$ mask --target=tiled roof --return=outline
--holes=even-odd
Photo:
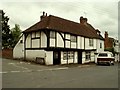
[[[96,32],[94,28],[89,24],[88,23],[85,25],[78,23],[68,20],[58,17],[52,15],[48,15],[50,16],[47,16],[43,19],[32,26],[24,31],[22,32],[24,33],[33,32],[31,31],[46,30],[54,30],[60,32],[64,32],[76,35],[78,35],[91,38],[96,38],[103,39],[103,37],[99,36]]]

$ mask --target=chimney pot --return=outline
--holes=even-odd
[[[44,17],[45,13],[43,10],[43,15]]]
[[[87,22],[87,18],[83,18],[83,16],[81,16],[80,19],[80,23],[82,24],[86,24]]]

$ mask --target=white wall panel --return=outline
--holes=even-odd
[[[36,57],[40,57],[45,59],[45,55],[46,57],[45,52],[44,50],[26,50],[26,59],[31,61],[35,61],[36,59]]]
[[[44,32],[41,32],[41,47],[47,47],[47,38]]]
[[[64,47],[64,42],[60,34],[58,32],[57,34],[57,47]]]
[[[76,42],[71,42],[71,48],[76,48]]]
[[[81,49],[84,49],[84,37],[81,37],[81,45],[82,45]]]
[[[70,41],[67,41],[66,39],[65,43],[66,47],[65,45],[66,48],[70,48]]]
[[[53,65],[53,51],[47,51],[46,54],[46,65]]]
[[[32,39],[32,48],[40,48],[40,39]]]
[[[31,48],[31,34],[29,34],[26,39],[26,48]]]
[[[13,58],[19,58],[17,59],[22,58],[24,58],[24,42],[20,43],[21,39],[23,41],[24,40],[24,36],[22,36],[16,45],[13,50]]]
[[[77,48],[80,49],[81,47],[81,42],[82,44],[81,40],[81,37],[79,36],[77,36]]]
[[[50,39],[50,47],[55,47],[55,39],[51,38]]]

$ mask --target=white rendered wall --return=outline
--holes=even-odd
[[[46,65],[53,65],[53,51],[46,51],[46,60],[45,58]]]
[[[102,40],[97,39],[97,43],[96,44],[97,48],[97,52],[103,52],[104,50],[104,41]],[[100,48],[100,43],[102,43],[102,48]]]
[[[81,49],[84,49],[84,37],[81,37]]]
[[[13,50],[13,58],[15,58],[19,59],[24,58],[24,42],[22,43],[20,43],[21,39],[23,41],[24,40],[24,36],[22,36],[16,45]]]
[[[93,39],[93,43],[94,41],[93,45],[93,49],[97,49],[96,46],[97,48],[96,44],[97,46],[96,42],[97,44],[97,39]]]
[[[65,40],[67,41],[65,41],[65,46],[66,48],[70,48],[70,41]]]
[[[55,39],[51,38],[50,39],[50,47],[55,47]]]
[[[40,39],[33,39],[32,42],[32,48],[40,48]]]
[[[28,34],[27,38],[26,39],[26,48],[31,48],[31,34]]]
[[[26,50],[26,59],[31,61],[35,61],[36,59],[36,57],[40,57],[45,59],[45,57],[46,55],[44,50]]]
[[[57,34],[57,47],[64,47],[64,42],[60,34],[58,32]]]
[[[95,54],[94,53],[96,52],[92,51],[91,52],[91,62],[95,62]]]
[[[77,48],[80,49],[81,47],[81,42],[82,44],[80,36],[77,36]]]
[[[78,43],[74,42],[71,42],[71,48],[76,48],[76,44]]]
[[[41,32],[41,47],[47,47],[47,37],[44,32]]]
[[[77,52],[74,52],[74,63],[78,63],[78,56]]]
[[[94,49],[92,45],[91,47],[89,44],[89,38],[85,38],[85,49]],[[92,42],[94,43],[94,41]],[[94,45],[95,44],[93,44],[93,45]]]

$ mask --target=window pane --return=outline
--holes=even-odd
[[[86,60],[90,60],[91,58],[91,53],[90,52],[86,52]]]
[[[103,57],[107,57],[107,53],[101,53],[97,56]]]
[[[56,32],[52,31],[50,33],[50,38],[55,38],[55,33]]]
[[[63,52],[63,60],[66,60],[67,58],[67,52]]]
[[[76,42],[77,41],[76,36],[71,35],[71,40],[72,42]]]
[[[93,39],[89,39],[89,46],[93,46]]]

